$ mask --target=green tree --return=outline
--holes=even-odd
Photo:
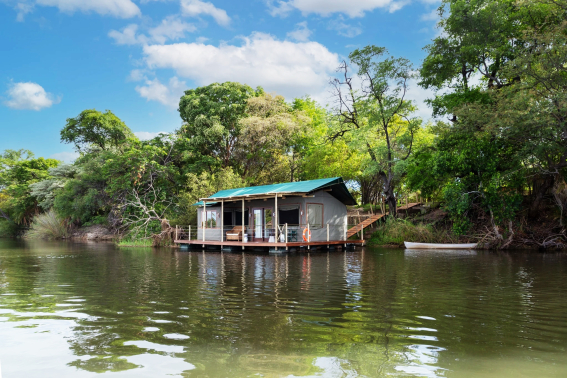
[[[44,180],[49,177],[49,169],[59,166],[60,162],[54,159],[34,158],[32,152],[25,150],[6,150],[0,157],[0,191],[3,197],[1,215],[4,219],[19,224],[29,224],[35,214],[41,212],[36,198],[31,195],[30,185]]]
[[[61,131],[61,140],[66,143],[73,143],[78,151],[83,151],[86,149],[95,149],[106,150],[120,146],[130,139],[135,139],[134,135],[128,127],[116,116],[112,112],[108,110],[104,113],[92,109],[81,112],[77,117],[67,119],[67,123]]]
[[[243,177],[249,182],[257,185],[270,184],[276,182],[294,181],[297,176],[297,161],[300,154],[310,120],[302,111],[296,110],[286,102],[282,96],[273,96],[269,94],[264,94],[248,99],[247,116],[240,121],[242,127],[241,136],[237,144],[237,167],[239,167]]]
[[[356,78],[350,75],[350,66],[345,60],[340,68],[343,79],[336,78],[333,82],[338,105],[335,112],[340,122],[331,139],[338,139],[348,133],[354,133],[351,146],[367,152],[369,159],[367,166],[368,174],[378,176],[382,181],[383,193],[391,215],[396,215],[396,187],[399,183],[403,174],[403,162],[409,157],[412,151],[415,133],[420,129],[421,119],[410,118],[415,108],[407,98],[408,82],[412,77],[412,65],[407,59],[384,56],[387,52],[384,47],[368,46],[354,51],[349,56],[350,64],[356,68]],[[359,88],[355,88],[355,82],[361,83]]]
[[[336,128],[337,118],[326,109],[322,107],[313,99],[306,97],[293,100],[293,108],[305,114],[310,120],[304,132],[296,137],[297,141],[290,155],[291,163],[295,168],[295,173],[290,176],[306,180],[317,179],[327,177],[342,177],[346,180],[352,180],[361,175],[363,156],[358,149],[349,148],[352,141],[352,134],[347,134],[330,142],[329,137]]]
[[[185,149],[189,155],[188,161],[193,167],[193,171],[198,173],[205,169],[212,173],[219,168],[226,168],[235,165],[235,155],[238,139],[241,135],[244,126],[240,121],[247,116],[248,99],[263,94],[262,88],[255,90],[246,85],[233,82],[226,82],[221,84],[217,83],[195,89],[187,90],[180,100],[179,107],[180,115],[184,123],[179,133],[185,143]]]
[[[221,190],[232,189],[242,187],[246,185],[244,180],[229,167],[222,169],[215,173],[211,174],[205,171],[198,175],[193,173],[186,174],[186,184],[183,191],[179,197],[180,214],[176,221],[177,224],[192,225],[197,225],[197,210],[194,204],[200,201],[201,198],[206,198]]]

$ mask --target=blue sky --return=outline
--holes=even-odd
[[[183,90],[215,82],[236,81],[283,95],[289,100],[309,94],[323,104],[330,102],[328,81],[337,66],[353,49],[371,44],[386,47],[392,55],[407,57],[418,67],[425,55],[423,48],[437,34],[435,10],[440,4],[435,0],[101,0],[0,0],[0,150],[28,148],[38,156],[53,157],[68,161],[74,157],[73,147],[59,142],[59,133],[67,118],[75,117],[84,109],[111,110],[142,138],[174,130],[182,124],[176,107]],[[420,108],[419,114],[427,119],[429,111],[422,102],[431,94],[413,84],[410,94]]]

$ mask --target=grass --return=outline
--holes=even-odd
[[[436,228],[431,224],[422,224],[424,223],[414,224],[409,221],[400,219],[388,218],[384,223],[380,225],[378,229],[372,236],[367,245],[372,245],[376,246],[383,245],[403,245],[404,241],[427,243],[457,243],[459,238],[450,231],[444,229]]]
[[[58,217],[54,210],[47,211],[48,212],[35,216],[29,230],[26,232],[25,237],[31,239],[62,239],[69,236],[69,227],[66,221]]]
[[[126,237],[121,239],[116,243],[120,247],[151,247],[153,242],[152,239],[148,238],[137,238],[133,236],[128,236]]]

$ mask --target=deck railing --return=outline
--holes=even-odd
[[[337,225],[325,224],[321,225],[297,224],[289,224],[280,224],[277,228],[269,226],[256,229],[246,226],[245,234],[243,236],[240,230],[242,226],[234,225],[226,225],[213,228],[190,226],[185,227],[177,226],[175,233],[175,239],[181,241],[226,241],[255,242],[260,241],[278,243],[303,242],[347,241],[347,231],[356,226],[360,226],[361,230],[358,234],[360,239],[364,241],[364,237],[361,225]],[[227,234],[231,234],[232,230],[233,237],[227,237]]]

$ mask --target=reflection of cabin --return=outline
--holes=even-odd
[[[356,202],[341,178],[324,179],[224,190],[206,198],[195,204],[198,209],[198,229],[179,229],[176,242],[181,244],[212,245],[238,247],[260,247],[281,248],[321,245],[345,245],[347,238],[347,205],[354,205]],[[349,240],[349,244],[362,242]]]

